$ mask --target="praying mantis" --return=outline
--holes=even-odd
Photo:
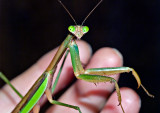
[[[122,67],[102,68],[98,68],[84,69],[80,60],[78,47],[76,43],[76,39],[80,40],[83,36],[85,34],[90,30],[87,26],[83,26],[84,23],[89,16],[94,10],[102,1],[102,0],[95,6],[84,20],[81,25],[77,25],[76,21],[63,4],[60,0],[59,1],[74,21],[75,23],[74,27],[73,25],[72,25],[68,27],[69,32],[70,32],[60,46],[57,52],[53,58],[51,62],[47,68],[43,73],[37,80],[25,96],[22,96],[14,87],[4,75],[4,74],[0,72],[0,78],[2,78],[5,82],[11,86],[13,90],[17,93],[22,100],[19,102],[12,112],[13,113],[27,113],[32,111],[32,112],[36,113],[40,111],[39,102],[39,101],[43,96],[43,94],[45,94],[50,103],[67,107],[72,108],[76,110],[80,113],[82,113],[79,107],[77,106],[71,105],[53,100],[52,98],[52,94],[54,91],[60,76],[63,66],[63,65],[68,54],[70,51],[71,57],[71,58],[74,74],[75,75],[77,79],[83,80],[87,82],[95,83],[106,82],[113,82],[115,85],[116,90],[118,98],[118,101],[123,113],[125,113],[125,112],[121,103],[121,95],[119,87],[117,82],[114,78],[107,76],[103,76],[106,75],[112,75],[127,72],[132,72],[132,73],[136,80],[138,84],[138,88],[141,86],[147,94],[148,96],[153,97],[155,97],[149,93],[141,83],[141,81],[137,73],[133,68],[127,67]],[[57,65],[61,59],[64,54],[65,54],[65,56],[62,64],[56,79],[52,87],[52,81]]]

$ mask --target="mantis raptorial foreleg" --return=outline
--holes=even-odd
[[[77,78],[85,81],[94,83],[105,82],[111,82],[115,83],[115,86],[118,97],[119,105],[121,106],[123,113],[124,111],[124,110],[121,103],[121,96],[120,92],[119,87],[115,79],[111,77],[103,76],[104,75],[110,75],[122,73],[126,72],[130,72],[131,71],[137,81],[138,85],[138,89],[141,86],[148,95],[148,96],[153,97],[155,97],[149,93],[144,87],[141,83],[141,81],[138,75],[134,69],[129,67],[122,67],[106,68],[96,68],[88,69],[84,70],[80,61],[79,52],[78,47],[75,41],[73,40],[72,40],[69,45],[70,53],[71,53],[71,57],[74,73]]]

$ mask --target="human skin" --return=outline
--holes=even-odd
[[[114,83],[97,83],[96,85],[92,83],[86,82],[81,80],[77,80],[70,88],[68,88],[58,100],[58,101],[66,103],[73,105],[79,106],[82,112],[83,113],[122,113],[122,110],[120,106],[116,106],[118,105],[118,98],[116,93],[114,90]],[[92,55],[92,51],[90,45],[83,41],[77,41],[78,47],[79,45],[80,58],[83,65],[87,68],[113,67],[119,67],[123,65],[123,59],[121,54],[115,49],[107,47],[102,48],[98,50]],[[18,90],[23,96],[26,93],[36,80],[43,72],[47,67],[57,50],[57,48],[44,55],[43,57],[27,70],[11,81],[11,82]],[[126,113],[138,113],[141,105],[140,99],[138,95],[131,89],[126,87],[124,88],[120,88],[120,90],[122,98],[122,105]],[[0,107],[1,113],[9,113],[13,110],[16,105],[20,100],[20,99],[8,85],[6,85],[0,89]],[[68,56],[62,71],[61,76],[57,85],[54,93],[53,94],[53,98],[56,93],[57,93],[66,87],[73,79],[75,77],[72,70],[71,58]],[[53,105],[45,112],[50,113],[79,113],[73,109],[57,105]],[[120,75],[114,75],[110,77],[114,77],[117,81]],[[57,74],[57,70],[55,74],[56,76]]]

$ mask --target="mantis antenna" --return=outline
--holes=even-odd
[[[93,8],[85,18],[82,23],[81,26],[82,26],[87,19],[93,12],[100,4],[103,0],[100,0],[97,5]],[[58,1],[63,7],[72,19],[76,25],[77,25],[77,24],[74,18],[69,11],[61,1],[62,0],[58,0]]]
[[[58,0],[58,1],[63,7],[72,19],[76,25],[77,25],[77,24],[74,18],[69,11],[61,1],[62,0]]]
[[[92,13],[100,4],[103,0],[100,0],[97,5],[93,8],[85,18],[82,23],[81,26],[82,26],[87,19]]]

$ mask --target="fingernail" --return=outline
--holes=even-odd
[[[121,59],[123,62],[123,57],[121,53],[115,48],[113,48],[113,49]]]
[[[141,98],[139,96],[139,106],[141,109]]]
[[[93,52],[92,48],[90,44],[88,44],[90,51],[90,55],[94,54],[93,53]]]

